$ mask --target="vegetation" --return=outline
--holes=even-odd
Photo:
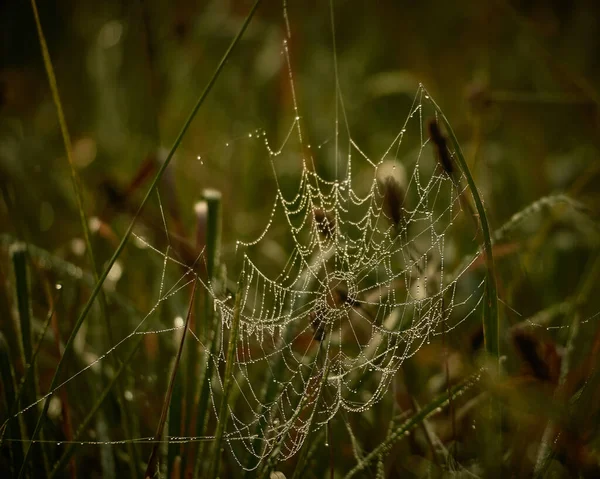
[[[600,475],[600,298],[593,292],[600,276],[599,179],[600,75],[596,58],[600,8],[586,1],[560,5],[509,1],[457,3],[244,1],[222,2],[55,2],[38,4],[34,0],[0,5],[0,278],[0,472],[7,477],[451,477],[595,477]],[[354,193],[370,201],[368,210],[351,201]]]

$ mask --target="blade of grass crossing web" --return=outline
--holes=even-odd
[[[486,314],[483,319],[483,323],[485,340],[485,346],[487,353],[498,361],[499,355],[499,330],[497,289],[490,228],[483,202],[479,193],[472,175],[464,157],[463,153],[457,138],[448,120],[442,110],[429,95],[429,99],[444,125],[454,148],[459,165],[467,181],[468,186],[474,201],[479,221],[478,226],[481,228],[487,273],[486,282]]]
[[[421,424],[423,420],[432,414],[439,408],[447,406],[450,399],[456,398],[469,388],[473,386],[479,379],[479,374],[475,374],[464,381],[454,386],[436,399],[424,406],[414,415],[395,429],[393,433],[388,435],[387,438],[368,454],[345,476],[345,479],[350,479],[366,469],[373,462],[386,455],[390,452],[392,446],[402,438],[404,437],[406,433]]]
[[[221,458],[221,449],[223,437],[229,416],[229,399],[234,381],[234,364],[239,336],[239,328],[244,290],[243,277],[239,282],[238,290],[236,294],[227,350],[226,362],[222,396],[217,421],[217,426],[210,459],[209,472],[207,476],[210,479],[216,479],[219,473]]]
[[[167,419],[170,403],[181,358],[189,324],[193,313],[193,306],[197,284],[197,281],[194,282],[187,315],[178,351],[171,375],[160,418],[154,438],[155,442],[150,456],[145,474],[146,478],[154,477],[158,462],[160,441],[163,434],[165,423]]]
[[[56,109],[62,137],[70,169],[72,182],[88,257],[95,282],[99,283],[99,275],[93,251],[89,226],[83,202],[81,182],[74,165],[72,154],[72,144],[64,113],[54,70],[37,8],[36,0],[31,0],[32,9],[37,30],[44,63],[50,86],[53,101]],[[112,328],[108,311],[106,298],[104,292],[100,289],[99,294],[100,310],[106,326],[105,330],[110,348],[114,343],[112,332]],[[132,434],[128,418],[132,417],[128,404],[124,401],[120,384],[116,384],[117,401],[121,410],[126,413],[121,415],[123,428],[127,435]],[[138,477],[134,465],[140,462],[135,444],[128,444],[129,453],[132,457],[132,466],[130,471],[132,478]],[[115,356],[111,355],[109,359],[114,367],[118,367],[117,352]]]
[[[234,48],[240,40],[261,1],[256,0],[241,27],[238,33],[229,46],[183,126],[165,160],[158,171],[116,250],[108,262],[78,318],[66,343],[63,355],[57,366],[49,388],[50,393],[45,399],[43,408],[32,436],[34,440],[39,433],[45,419],[50,402],[51,392],[56,388],[60,374],[64,367],[64,359],[67,353],[72,346],[77,333],[92,307],[110,270],[123,250],[146,203],[155,190],[160,180],[178,148],[191,124],[193,119],[209,94],[224,67]],[[25,467],[31,448],[30,446],[25,453],[24,464],[19,474],[20,479],[25,472]]]

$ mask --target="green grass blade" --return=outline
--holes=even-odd
[[[486,352],[498,362],[499,358],[499,329],[497,289],[491,236],[488,218],[481,198],[457,138],[448,120],[442,110],[430,96],[430,101],[443,123],[449,136],[456,154],[456,158],[465,177],[474,202],[479,221],[478,225],[481,229],[487,274],[486,281],[486,289],[485,314],[483,320],[484,333]]]
[[[448,405],[450,400],[455,398],[474,385],[480,378],[479,373],[471,376],[464,381],[452,387],[433,401],[421,408],[418,412],[405,422],[395,429],[393,433],[388,435],[388,437],[373,450],[345,476],[345,479],[350,479],[366,469],[370,464],[386,454],[391,448],[391,446],[404,437],[405,433],[416,427],[437,410]]]
[[[40,352],[42,343],[46,333],[50,325],[52,318],[55,313],[54,307],[48,314],[42,328],[39,338],[28,365],[25,370],[22,378],[16,391],[15,401],[8,410],[8,417],[3,426],[7,425],[9,421],[13,419],[18,410],[18,405],[21,401],[23,393],[26,389],[25,387],[29,380],[35,369],[32,367],[36,364],[38,353]],[[2,430],[0,437],[0,443],[3,439],[5,430]],[[55,298],[54,303],[55,305],[58,298]]]
[[[207,478],[212,479],[216,479],[219,473],[221,458],[221,449],[223,437],[229,416],[229,399],[234,381],[234,365],[239,335],[239,328],[242,305],[242,298],[244,295],[244,285],[241,279],[239,285],[236,295],[231,326],[229,333],[229,338],[226,359],[225,373],[223,385],[223,391],[217,421],[217,425],[210,461]]]
[[[86,318],[108,275],[110,270],[123,250],[144,207],[156,188],[159,182],[190,126],[195,116],[210,92],[224,67],[234,48],[239,42],[251,20],[261,0],[256,0],[238,33],[226,51],[212,76],[189,115],[168,154],[158,171],[116,250],[108,262],[89,298],[81,312],[65,345],[63,356],[58,364],[49,388],[50,393],[46,396],[43,407],[32,436],[32,441],[37,437],[45,420],[49,406],[52,392],[56,387],[61,373],[64,367],[64,359],[72,346],[78,331]],[[27,461],[31,448],[30,446],[25,453],[24,466]],[[22,478],[26,468],[22,467],[18,477]]]
[[[72,156],[72,144],[59,93],[57,81],[37,8],[36,0],[31,0],[32,7],[44,63],[54,104],[56,109],[62,137],[71,174],[71,178],[76,200],[88,258],[91,267],[95,282],[99,283],[99,276],[92,246],[89,225],[86,215],[83,200],[81,181],[77,173]],[[110,348],[115,344],[112,332],[113,328],[110,322],[106,298],[102,288],[99,292],[100,311],[106,325],[105,329]],[[129,422],[130,415],[129,406],[123,399],[121,387],[117,383],[117,400],[121,409],[126,412],[122,416],[122,427],[127,434],[132,434]],[[135,458],[134,465],[139,462],[137,450],[134,444],[128,444],[129,453]],[[118,359],[116,353],[115,356],[111,355],[109,359],[114,367],[118,367]],[[133,479],[137,476],[135,467],[131,467],[130,473]]]
[[[28,267],[27,246],[23,243],[14,243],[10,249],[10,253],[13,265],[18,315],[21,334],[21,361],[23,365],[24,381],[30,370],[33,377],[32,381],[24,382],[22,386],[22,398],[26,405],[36,403],[39,383],[36,364],[30,362],[33,358],[31,315],[31,302]],[[33,471],[35,475],[43,474],[45,462],[42,444],[33,442],[36,428],[36,407],[25,412],[24,418],[27,434],[32,441],[27,451],[33,447]],[[26,467],[27,452],[23,459],[22,468]]]
[[[485,297],[483,303],[483,316],[482,320],[485,349],[490,361],[490,367],[496,378],[500,373],[500,328],[498,304],[498,296],[490,227],[484,205],[457,138],[447,118],[435,101],[428,95],[433,106],[443,123],[449,136],[455,152],[455,157],[467,181],[468,187],[475,204],[476,214],[471,210],[471,215],[476,222],[476,226],[481,233],[483,244],[483,251],[486,269]],[[499,403],[493,398],[490,404],[489,415],[490,427],[486,436],[485,462],[490,471],[494,469],[495,474],[500,473],[497,469],[501,458],[501,409]],[[467,206],[472,210],[469,202]]]

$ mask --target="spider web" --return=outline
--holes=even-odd
[[[234,372],[237,406],[230,409],[226,439],[233,455],[242,467],[257,466],[273,453],[283,460],[297,454],[309,432],[318,430],[340,413],[365,411],[381,400],[402,364],[435,336],[451,331],[477,311],[483,295],[484,281],[463,278],[477,256],[458,270],[446,273],[446,264],[454,230],[468,228],[462,206],[467,194],[464,178],[449,175],[437,160],[427,132],[427,121],[437,118],[430,98],[423,86],[418,89],[406,120],[390,145],[376,158],[371,158],[353,141],[348,128],[346,138],[338,131],[340,111],[336,112],[335,155],[335,179],[328,179],[317,172],[317,155],[304,139],[287,41],[285,39],[282,51],[287,63],[295,116],[281,147],[272,147],[266,132],[260,133],[278,187],[271,213],[263,231],[254,240],[236,241],[236,254],[242,259],[238,289],[241,298],[239,339],[235,354]],[[283,267],[275,274],[266,273],[259,265],[262,246],[280,223],[286,225],[288,242],[294,246]],[[278,164],[296,159],[302,166],[296,193],[287,196],[278,179]],[[235,313],[233,297],[220,298],[209,286],[222,326],[220,337],[225,339]],[[211,379],[211,403],[217,422],[219,397],[225,379],[222,374]],[[227,345],[223,339],[219,351],[210,358],[216,371],[224,371]],[[411,133],[418,141],[405,152],[404,139]],[[360,175],[352,175],[355,163],[360,163]],[[336,89],[343,112],[343,101],[338,84]],[[250,455],[254,460],[243,462]]]
[[[366,411],[383,398],[390,383],[404,362],[437,336],[448,333],[477,312],[483,296],[484,280],[467,273],[479,254],[455,270],[458,261],[455,237],[470,237],[471,251],[477,250],[476,233],[463,206],[468,199],[466,182],[458,170],[451,177],[438,160],[428,132],[428,122],[438,117],[426,89],[420,85],[406,117],[393,141],[375,156],[365,153],[352,137],[336,72],[336,105],[332,179],[320,170],[327,153],[307,143],[303,130],[305,119],[298,105],[289,49],[292,34],[286,25],[287,37],[282,46],[293,102],[293,120],[282,143],[275,148],[264,130],[252,136],[264,145],[265,163],[272,168],[277,190],[269,217],[258,237],[235,242],[239,274],[237,294],[241,295],[240,328],[233,369],[235,405],[229,407],[225,441],[241,467],[255,468],[272,455],[283,461],[297,453],[309,433],[325,426],[339,414]],[[173,327],[145,328],[163,304],[183,292],[195,279],[212,299],[219,328],[214,354],[196,334],[188,338],[198,344],[214,371],[210,381],[210,419],[220,421],[218,409],[223,388],[228,337],[235,312],[233,294],[227,294],[223,277],[208,280],[172,255],[170,250],[162,251],[138,235],[137,240],[160,258],[164,267],[158,302],[126,337],[48,393],[16,414],[22,414],[98,363],[137,334],[166,335],[183,328],[182,320]],[[272,238],[293,246],[282,267],[263,267],[262,246]],[[292,161],[300,163],[300,175],[294,193],[280,183],[280,165]],[[168,265],[186,269],[169,285]],[[169,441],[204,441],[212,437],[181,437],[165,439]],[[151,438],[127,439],[113,443],[140,441]],[[285,225],[284,237],[274,228]],[[166,235],[169,231],[163,214]]]

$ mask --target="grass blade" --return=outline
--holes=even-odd
[[[476,210],[479,220],[478,226],[481,228],[487,273],[485,294],[487,300],[483,322],[486,352],[495,359],[497,365],[499,358],[499,329],[497,288],[493,255],[491,234],[488,220],[483,203],[457,138],[449,122],[441,109],[430,96],[429,99],[444,125],[452,143],[460,167],[467,181],[469,189],[474,201]]]
[[[10,253],[13,265],[19,322],[21,334],[21,360],[23,368],[23,376],[22,393],[23,401],[27,404],[36,403],[39,381],[36,364],[32,362],[33,356],[31,314],[31,303],[28,268],[27,247],[25,243],[14,243],[10,249]],[[24,413],[24,418],[27,434],[32,441],[27,451],[33,447],[33,472],[37,475],[43,474],[44,470],[45,460],[41,444],[33,442],[36,428],[36,422],[35,418],[36,408],[32,408]],[[33,381],[25,381],[30,370],[33,377]],[[23,458],[22,469],[26,467],[27,452]]]
[[[219,261],[221,234],[221,192],[207,188],[203,193],[203,200],[200,208],[201,216],[197,235],[198,241],[202,243],[197,245],[198,249],[204,247],[205,254],[206,280],[215,294],[215,268]],[[205,354],[200,376],[203,380],[197,381],[192,377],[188,378],[188,385],[197,385],[193,389],[194,409],[196,413],[195,430],[193,435],[204,436],[207,421],[209,390],[208,379],[212,377],[212,360]],[[197,328],[197,335],[205,339],[211,355],[216,352],[216,346],[218,342],[218,335],[219,325],[215,324],[215,317],[213,299],[213,295],[203,291],[203,308],[202,321],[198,321]],[[190,453],[189,457],[192,462],[195,456],[194,477],[198,476],[202,460],[203,443],[190,445]]]

